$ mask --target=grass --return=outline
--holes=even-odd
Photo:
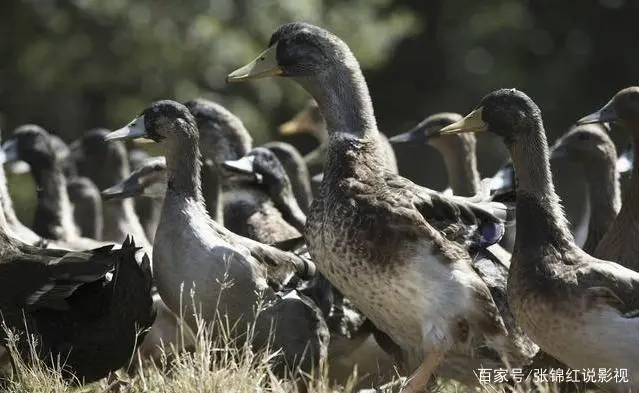
[[[233,393],[274,392],[291,393],[304,392],[293,378],[279,378],[271,371],[271,360],[278,353],[270,351],[255,352],[247,345],[238,348],[228,340],[216,340],[212,338],[209,327],[200,322],[197,337],[195,351],[178,353],[174,358],[165,357],[161,365],[149,363],[142,364],[138,358],[138,371],[133,375],[120,371],[95,383],[84,385],[64,380],[60,374],[61,365],[52,369],[40,361],[30,364],[25,363],[18,356],[13,356],[16,372],[5,379],[0,391],[10,393],[99,393],[120,392],[141,393],[164,392],[187,393],[216,392]],[[347,393],[355,391],[356,379],[355,375],[343,386],[335,386],[330,383],[326,372],[318,371],[306,386],[309,393]],[[470,389],[456,383],[447,381],[440,381],[434,391],[444,393],[459,393],[471,391],[490,393],[525,393],[534,390],[522,385],[511,389],[499,386],[486,385],[479,389]],[[540,393],[549,393],[558,391],[555,386],[542,386],[535,390]],[[15,355],[15,347],[9,346],[9,352]]]
[[[14,363],[15,373],[8,367],[9,375],[3,380],[2,392],[21,393],[43,393],[58,392],[62,393],[101,392],[185,392],[299,392],[298,379],[276,377],[271,369],[271,361],[278,353],[269,350],[254,352],[248,344],[238,348],[228,339],[214,340],[210,333],[211,329],[202,323],[198,329],[195,351],[179,353],[172,357],[164,356],[160,365],[147,362],[143,364],[139,358],[134,360],[138,364],[137,371],[133,376],[121,370],[109,377],[94,383],[83,385],[73,381],[66,381],[61,377],[61,364],[51,369],[42,360],[27,364],[16,355],[16,350],[11,339],[8,349]],[[329,386],[327,376],[311,378],[307,391],[321,393],[336,392],[351,392],[350,388],[334,388]]]
[[[232,393],[266,392],[271,393],[348,393],[357,391],[358,376],[356,371],[340,386],[335,385],[329,378],[326,365],[321,365],[308,376],[297,375],[283,378],[277,376],[272,370],[273,360],[279,353],[269,348],[255,352],[249,343],[255,334],[254,325],[247,329],[245,344],[238,344],[231,333],[235,327],[225,316],[219,316],[214,326],[196,317],[194,348],[190,351],[177,351],[175,347],[162,348],[162,356],[158,363],[143,361],[138,355],[132,358],[132,372],[119,371],[97,382],[87,384],[66,380],[62,376],[63,362],[57,362],[55,367],[51,367],[41,360],[26,362],[17,355],[16,343],[17,337],[2,324],[8,338],[7,350],[14,366],[5,365],[4,374],[0,375],[0,393],[109,393],[113,392],[142,393],[168,392],[185,393],[217,392]],[[473,391],[489,393],[525,393],[533,391],[540,393],[557,392],[556,386],[541,386],[536,389],[521,384],[513,388],[485,385],[478,389],[471,389],[454,382],[440,380],[435,388],[436,393],[459,393]],[[30,344],[33,359],[37,359],[35,347],[36,337],[31,337]],[[225,275],[222,288],[234,284]],[[181,330],[181,342],[185,343],[186,332]],[[256,312],[261,309],[262,303],[257,303]],[[194,292],[189,294],[193,302]]]

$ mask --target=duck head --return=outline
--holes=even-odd
[[[238,82],[246,80],[274,76],[297,77],[301,78],[314,76],[320,74],[326,69],[336,65],[334,59],[342,54],[345,44],[338,38],[324,29],[306,23],[294,22],[283,25],[276,31],[272,35],[266,50],[259,55],[255,60],[227,75],[227,82]],[[347,47],[346,52],[350,53]]]
[[[29,124],[18,127],[14,132],[12,138],[3,143],[2,148],[5,158],[5,162],[9,163],[21,161],[28,171],[30,166],[45,167],[52,167],[61,157],[56,152],[53,145],[51,136],[48,132],[38,125]],[[11,170],[12,173],[21,173],[21,167],[13,167],[17,170]]]
[[[580,125],[575,127],[559,139],[551,149],[551,162],[562,159],[567,158],[576,163],[587,165],[601,165],[601,163],[616,158],[616,150],[613,142],[607,134],[607,129],[602,126],[594,124]]]
[[[132,197],[143,196],[151,198],[163,198],[166,192],[167,177],[166,160],[163,156],[149,158],[140,164],[129,176],[119,183],[101,191],[102,196],[105,200],[120,199]]]
[[[515,89],[499,89],[483,97],[476,109],[463,118],[441,129],[439,133],[443,135],[474,132],[482,132],[489,131],[501,137],[507,146],[511,147],[520,137],[528,134],[541,125],[541,112],[537,105],[524,93]]]
[[[442,134],[440,133],[441,129],[460,120],[462,116],[455,113],[439,113],[428,117],[419,123],[409,131],[396,135],[390,138],[389,141],[394,144],[405,143],[428,143],[432,145],[433,141],[440,140],[444,141],[452,138],[439,138]]]
[[[258,147],[253,149],[245,156],[237,160],[227,160],[220,165],[226,174],[235,178],[240,181],[247,181],[256,184],[263,185],[269,189],[269,193],[274,194],[280,194],[283,192],[288,192],[292,193],[290,181],[283,166],[273,152],[266,148],[262,147]]]
[[[608,122],[617,123],[630,129],[639,129],[639,87],[629,87],[619,91],[610,101],[597,111],[578,120],[576,124],[603,123]]]
[[[123,127],[108,134],[103,138],[107,141],[144,138],[149,139],[155,142],[172,141],[176,141],[176,137],[180,134],[197,140],[198,136],[195,119],[187,107],[177,102],[169,100],[163,100],[154,102],[142,112],[142,114]]]
[[[210,100],[200,98],[189,101],[184,104],[194,116],[199,132],[199,137],[200,149],[204,158],[215,164],[219,164],[224,161],[229,160],[236,160],[246,155],[252,147],[252,139],[250,134],[239,117],[238,117],[223,106]]]
[[[106,138],[110,131],[104,129],[93,129],[84,134],[81,138],[73,143],[71,147],[71,154],[77,168],[79,175],[90,178],[100,190],[111,186],[119,182],[131,173],[130,172],[127,150],[123,143],[118,141],[114,142]]]

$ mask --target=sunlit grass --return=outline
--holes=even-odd
[[[41,361],[28,364],[15,355],[15,347],[9,348],[14,360],[15,373],[3,381],[0,391],[13,393],[84,392],[90,393],[119,392],[182,392],[186,393],[207,392],[272,392],[293,393],[307,391],[311,393],[346,393],[355,391],[356,377],[351,378],[345,386],[336,386],[330,383],[325,369],[308,378],[306,383],[300,383],[300,378],[279,378],[272,372],[271,361],[277,353],[269,350],[257,352],[253,351],[249,345],[236,346],[230,339],[213,339],[210,327],[200,321],[197,336],[195,352],[183,352],[171,357],[165,356],[160,364],[149,363],[141,364],[134,375],[122,371],[95,383],[83,385],[63,380],[60,370],[62,365],[52,368],[48,367]],[[521,385],[514,388],[486,385],[479,388],[470,388],[454,382],[440,381],[433,391],[444,393],[482,392],[489,393],[525,393],[535,391],[541,393],[553,393],[558,391],[555,386],[540,386],[535,389],[530,386]],[[396,388],[382,391],[397,391]]]

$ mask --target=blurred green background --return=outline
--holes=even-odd
[[[440,111],[468,112],[483,95],[498,87],[516,87],[527,92],[542,108],[551,141],[577,118],[601,106],[620,88],[637,83],[639,68],[639,0],[524,1],[420,0],[135,0],[16,0],[0,2],[0,109],[3,138],[7,138],[17,125],[36,122],[69,142],[93,127],[115,128],[130,120],[155,99],[171,98],[181,101],[201,96],[219,101],[240,116],[258,144],[277,138],[296,144],[304,154],[317,144],[310,136],[280,137],[275,129],[305,104],[306,94],[291,82],[275,79],[236,85],[225,85],[225,74],[255,57],[265,46],[272,32],[282,23],[301,19],[324,27],[344,38],[360,61],[369,84],[380,129],[389,136],[404,130],[429,114]],[[401,146],[397,149],[401,172],[423,184],[438,188],[446,181],[441,158],[429,147]],[[35,192],[29,176],[9,179],[18,213],[27,223]],[[506,159],[501,145],[488,137],[480,137],[480,168],[483,175],[491,174]],[[420,156],[420,166],[411,165]]]

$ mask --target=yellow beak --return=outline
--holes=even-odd
[[[226,82],[239,82],[247,80],[279,75],[283,72],[281,67],[277,64],[276,51],[277,43],[263,52],[253,61],[229,74],[226,78]]]
[[[280,134],[285,135],[289,135],[298,133],[304,131],[310,131],[316,128],[307,109],[297,114],[294,118],[287,122],[280,125],[279,130]]]
[[[476,132],[480,132],[487,131],[488,127],[486,123],[482,120],[482,115],[483,107],[479,107],[460,120],[441,129],[440,132],[443,135],[449,135],[461,133]]]

